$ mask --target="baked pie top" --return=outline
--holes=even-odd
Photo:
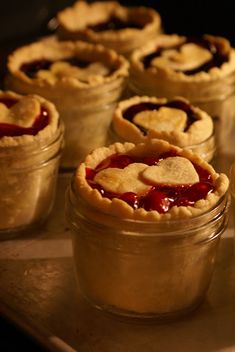
[[[55,38],[33,43],[15,50],[10,56],[8,62],[8,68],[11,75],[28,84],[53,88],[54,86],[64,88],[72,87],[77,88],[83,88],[94,87],[111,82],[120,77],[124,77],[128,75],[128,62],[122,57],[118,55],[113,51],[106,49],[99,45],[95,45],[79,41],[75,42],[58,42]]]
[[[139,47],[142,43],[144,36],[154,36],[159,32],[161,25],[161,19],[159,13],[153,9],[141,6],[137,7],[129,7],[121,6],[117,1],[110,1],[102,2],[98,1],[90,4],[84,1],[76,1],[74,5],[63,10],[59,13],[57,17],[59,25],[58,30],[59,37],[63,39],[81,39],[96,43],[100,43],[104,45],[112,48],[120,52],[124,52],[130,50],[130,46]]]
[[[179,97],[169,100],[164,98],[160,99],[153,97],[141,96],[136,96],[120,102],[114,112],[112,123],[112,127],[116,135],[127,141],[135,143],[143,141],[149,138],[157,138],[166,140],[171,143],[183,147],[190,146],[201,143],[209,138],[213,133],[213,122],[210,116],[205,112],[198,108],[191,105],[188,100]]]
[[[164,97],[171,99],[176,96],[183,96],[198,105],[210,101],[221,100],[231,95],[233,91],[235,76],[235,51],[230,45],[229,41],[225,38],[208,35],[196,38],[190,38],[174,34],[172,35],[160,35],[153,41],[134,51],[130,59],[131,66],[130,73],[130,85],[135,92],[151,96]],[[219,112],[209,111],[214,114]]]
[[[39,96],[33,95],[22,96],[9,91],[4,92],[0,90],[0,147],[4,147],[24,145],[36,141],[43,141],[52,137],[58,128],[58,114],[53,104]]]
[[[118,217],[150,221],[179,218],[185,218],[198,215],[208,210],[215,205],[228,189],[228,177],[223,174],[217,174],[211,166],[192,152],[183,150],[164,141],[155,139],[135,145],[131,143],[116,143],[110,146],[97,149],[87,156],[86,160],[77,169],[75,176],[75,192],[91,205],[101,211]]]
[[[188,80],[205,79],[210,79],[223,76],[227,74],[235,69],[235,52],[227,39],[209,35],[205,35],[201,37],[187,37],[175,35],[161,35],[153,42],[133,54],[132,59],[133,63],[138,61],[139,67],[145,70],[160,71],[164,70],[169,74],[174,75],[175,78]]]

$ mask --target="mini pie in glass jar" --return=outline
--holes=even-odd
[[[159,99],[155,97],[141,96],[135,96],[123,101],[119,102],[114,112],[111,125],[109,131],[109,142],[129,142],[136,143],[143,142],[147,139],[156,138],[165,140],[174,145],[184,148],[189,149],[198,154],[207,161],[211,160],[215,152],[215,146],[214,127],[212,118],[205,112],[199,108],[191,105],[189,101],[183,98],[177,97],[171,100],[163,98]]]
[[[59,25],[57,34],[60,39],[73,40],[81,40],[101,44],[114,50],[120,54],[127,56],[135,49],[140,47],[153,38],[161,31],[161,18],[159,14],[156,10],[142,6],[130,7],[121,6],[118,2],[112,1],[88,3],[84,1],[76,1],[73,6],[65,9],[58,13],[57,19]]]
[[[130,317],[163,319],[181,315],[194,309],[203,300],[209,285],[213,271],[218,243],[227,222],[228,197],[227,193],[229,181],[226,175],[217,173],[208,163],[190,151],[183,150],[164,141],[153,139],[136,145],[129,143],[116,143],[108,147],[99,148],[92,152],[77,169],[66,196],[66,216],[72,232],[74,257],[78,280],[82,293],[95,307],[117,314]]]
[[[6,80],[6,87],[23,94],[32,93],[41,95],[54,103],[65,126],[65,143],[61,163],[64,168],[73,168],[94,148],[104,145],[113,110],[123,91],[128,73],[129,64],[123,57],[110,50],[98,45],[81,42],[61,42],[50,38],[20,48],[13,52],[8,61],[9,74]]]
[[[12,233],[16,233],[38,224],[45,220],[53,206],[54,196],[60,156],[62,147],[63,137],[63,127],[59,121],[58,117],[58,113],[53,104],[43,98],[36,95],[32,95],[22,96],[9,91],[4,92],[0,90],[0,167],[1,171],[0,188],[1,197],[0,200],[0,239],[6,234],[8,236]]]
[[[130,89],[137,94],[161,97],[172,98],[175,96],[182,96],[209,113],[213,117],[221,117],[233,113],[234,107],[235,58],[235,51],[231,46],[228,40],[222,37],[208,35],[204,35],[200,37],[187,37],[174,34],[170,35],[160,35],[153,41],[133,53],[131,57],[131,68]]]

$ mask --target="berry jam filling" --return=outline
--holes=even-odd
[[[27,76],[31,78],[35,78],[38,71],[43,70],[50,70],[50,68],[55,61],[45,59],[41,59],[30,62],[22,64],[20,68],[20,70],[24,72]],[[73,66],[76,66],[80,68],[85,68],[89,66],[90,62],[82,60],[79,59],[75,57],[70,57],[72,58],[62,59],[62,61],[68,63]]]
[[[12,98],[0,98],[0,103],[4,104],[6,107],[10,109],[11,107],[17,103],[17,100]]]
[[[207,72],[214,67],[221,67],[221,65],[229,60],[229,52],[224,52],[221,48],[220,43],[213,43],[208,39],[204,37],[199,38],[193,37],[188,37],[184,42],[172,47],[160,47],[154,52],[147,55],[142,59],[145,69],[151,67],[151,63],[154,58],[161,56],[163,51],[171,49],[175,50],[180,51],[181,47],[187,43],[192,43],[197,45],[208,50],[212,54],[212,58],[208,61],[204,63],[196,68],[189,70],[182,71],[187,75],[192,75],[198,73],[202,71]]]
[[[167,104],[160,104],[148,102],[138,103],[140,104],[133,105],[126,109],[123,113],[123,117],[137,126],[145,136],[147,134],[147,130],[143,127],[133,122],[134,117],[140,112],[149,110],[150,111],[157,110],[161,107],[166,107],[178,109],[183,110],[187,115],[187,123],[185,128],[184,131],[187,131],[190,126],[196,121],[198,120],[190,105],[185,102],[178,100],[174,100],[176,101],[172,101],[165,103]]]
[[[100,32],[110,30],[120,30],[128,28],[141,29],[143,28],[143,25],[140,24],[135,22],[129,21],[124,21],[117,17],[114,16],[110,18],[107,21],[98,23],[94,25],[89,25],[87,28],[91,29],[96,32]]]
[[[39,131],[43,129],[48,125],[49,121],[49,116],[47,110],[42,107],[41,110],[40,115],[37,116],[32,126],[30,127],[24,127],[13,124],[3,123],[0,122],[0,138],[8,136],[9,137],[13,137],[25,135],[36,135]],[[14,99],[6,98],[8,99],[0,99],[0,103],[4,104],[9,108],[18,102]]]
[[[107,168],[118,168],[122,169],[134,162],[144,163],[149,166],[153,165],[157,165],[158,162],[169,157],[177,156],[177,153],[173,149],[171,151],[164,153],[159,156],[154,156],[138,158],[127,155],[114,154],[104,160],[94,169],[86,168],[86,180],[93,189],[97,189],[101,194],[104,197],[111,199],[118,198],[124,201],[134,208],[134,209],[143,208],[148,211],[155,210],[161,213],[166,213],[172,206],[193,206],[198,200],[206,198],[214,189],[213,181],[210,173],[199,165],[193,164],[199,176],[199,182],[188,185],[172,185],[160,184],[151,187],[150,191],[144,194],[139,195],[133,192],[127,192],[122,194],[118,194],[106,191],[103,187],[94,181],[95,175],[100,171]]]

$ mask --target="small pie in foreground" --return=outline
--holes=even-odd
[[[75,177],[75,191],[93,207],[105,213],[124,218],[152,221],[163,219],[185,218],[199,215],[214,206],[227,191],[229,182],[227,176],[223,174],[217,174],[209,164],[191,152],[175,147],[167,142],[153,139],[136,145],[129,143],[116,143],[108,147],[99,148],[87,156],[86,160],[77,169]]]

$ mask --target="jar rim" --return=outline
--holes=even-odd
[[[192,104],[197,106],[197,105],[209,103],[215,103],[222,102],[234,96],[235,92],[234,82],[231,83],[227,85],[229,87],[228,91],[224,92],[224,90],[222,91],[216,92],[216,94],[210,96],[205,92],[204,96],[198,99],[198,98],[187,96],[186,97]],[[155,95],[148,91],[149,87],[151,90],[151,86],[147,87],[143,90],[138,84],[140,82],[133,79],[128,81],[128,85],[131,91],[138,95],[148,95],[153,96]],[[178,93],[174,93],[173,96],[183,96],[185,95],[179,92]],[[235,72],[231,72],[229,78],[235,76]],[[157,97],[161,97],[161,94],[158,94]],[[165,93],[163,97],[167,96],[166,95]]]
[[[171,219],[155,221],[141,220],[122,218],[109,214],[100,211],[92,205],[88,203],[74,192],[73,179],[66,193],[66,216],[69,221],[76,229],[76,223],[81,219],[95,226],[102,226],[108,228],[126,229],[125,235],[136,235],[141,236],[140,232],[135,234],[132,230],[141,232],[140,229],[144,231],[143,236],[150,237],[156,237],[161,236],[168,237],[183,237],[187,232],[187,236],[194,235],[196,229],[200,230],[207,227],[210,224],[220,221],[222,216],[227,212],[230,204],[230,197],[227,191],[211,208],[200,214],[192,217]]]
[[[49,147],[61,138],[64,132],[64,123],[59,119],[58,127],[55,133],[48,138],[43,139],[41,143],[41,140],[37,141],[37,147],[41,147],[39,151],[38,148],[35,148],[35,141],[21,145],[16,145],[4,146],[0,147],[0,156],[1,158],[1,153],[6,151],[6,149],[9,153],[13,153],[17,151],[17,149],[21,148],[22,149],[26,152],[28,152],[33,155],[36,154],[41,153],[48,150]]]
[[[209,136],[205,139],[202,141],[197,143],[191,144],[184,146],[177,146],[183,149],[188,148],[186,149],[197,148],[198,146],[202,146],[206,144],[212,140],[214,137],[215,139],[215,128],[213,128],[213,130],[210,136]],[[109,127],[109,131],[108,131],[111,137],[116,138],[117,138],[122,142],[126,142],[126,141],[123,137],[119,136],[115,129],[113,125],[113,124],[112,120],[111,123]]]

